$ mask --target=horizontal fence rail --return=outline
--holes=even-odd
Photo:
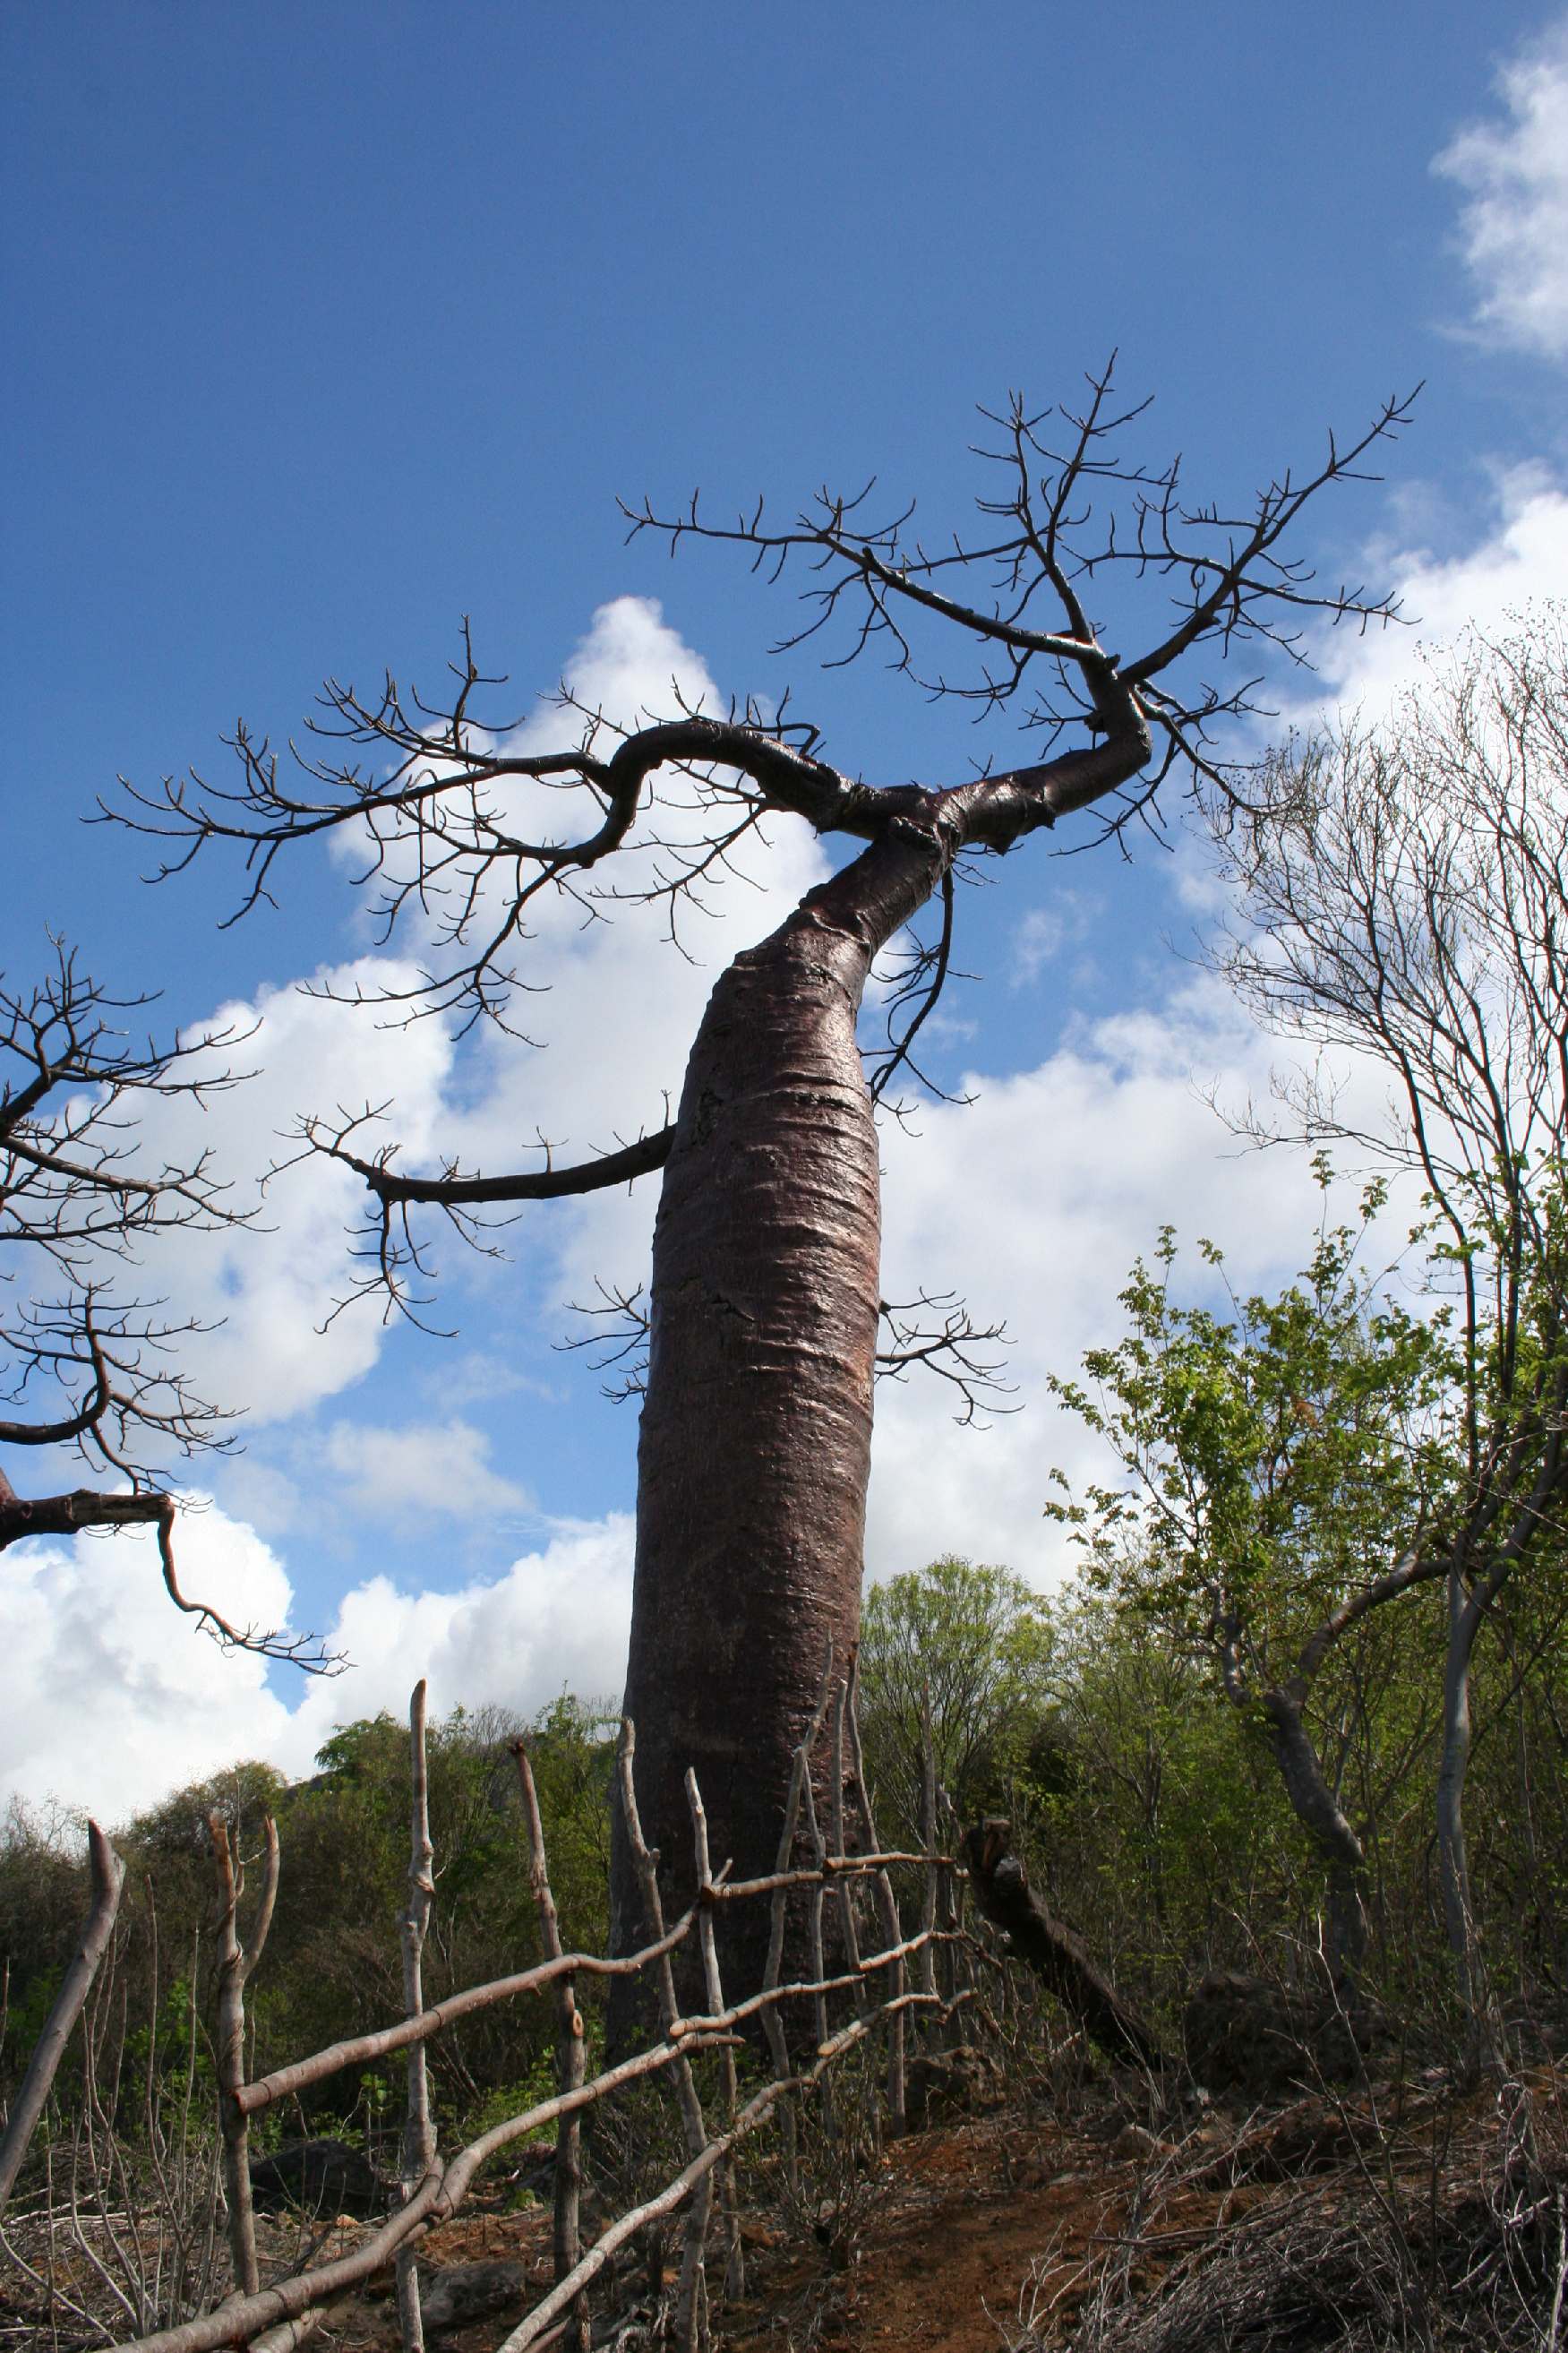
[[[706,1815],[695,1774],[686,1776],[698,1894],[673,1925],[665,1925],[656,1867],[637,1815],[635,1727],[622,1723],[614,1792],[642,1890],[648,1941],[624,1957],[563,1950],[527,1742],[512,1743],[544,1958],[530,1968],[424,2004],[420,1962],[437,1887],[428,1820],[423,1682],[410,1706],[411,1833],[407,1908],[398,1917],[407,2015],[245,2081],[246,1997],[276,1904],[280,1861],[275,1827],[268,1821],[261,1890],[247,1950],[239,1925],[245,1882],[234,1831],[216,1815],[211,1822],[219,1899],[218,2116],[233,2292],[212,2310],[125,2343],[140,2353],[210,2353],[241,2345],[279,2353],[303,2343],[345,2294],[394,2269],[403,2353],[423,2353],[416,2250],[432,2227],[456,2215],[490,2159],[546,2126],[555,2126],[553,2283],[497,2350],[589,2344],[589,2293],[625,2246],[683,2210],[686,2216],[671,2341],[689,2353],[707,2339],[711,2295],[743,2294],[744,2271],[734,2177],[735,2151],[777,2117],[786,2179],[796,2186],[796,2109],[851,2052],[879,2038],[887,2058],[881,2098],[890,2131],[905,2127],[907,2021],[940,2028],[981,1995],[980,1969],[994,1960],[961,1922],[958,1864],[938,1843],[938,1790],[927,1767],[921,1850],[884,1849],[878,1840],[860,1755],[854,1672],[836,1680],[830,1659],[816,1706],[794,1755],[774,1871],[740,1882],[711,1867]],[[405,2052],[408,2101],[399,2163],[398,2205],[350,2247],[263,2284],[248,2176],[250,2120],[334,2074]],[[542,1993],[553,1999],[556,2089],[449,2153],[437,2152],[425,2072],[426,2045],[453,2025],[485,2010]],[[583,2245],[581,2121],[594,2107],[637,2084],[668,2081],[678,2106],[686,2159],[663,2185],[636,2200]],[[647,1978],[658,2024],[647,2046],[590,2075],[575,1989],[582,1979]],[[743,1903],[769,1906],[768,1951],[760,1988],[735,1998],[723,1989],[716,1921]],[[754,2044],[760,2034],[772,2078],[742,2101],[735,2053]],[[700,1973],[702,2008],[680,2006],[673,1960],[685,1948]],[[891,1874],[919,1875],[920,1926],[905,1930]],[[691,2062],[715,2052],[718,2113],[710,2119]],[[808,2038],[793,2045],[782,2021],[789,2010],[809,2015]],[[806,1955],[809,1974],[784,1973],[785,1948]],[[722,2285],[710,2288],[711,2245],[722,2251]],[[827,1790],[825,1820],[813,1784],[814,1757]]]

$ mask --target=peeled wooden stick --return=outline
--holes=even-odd
[[[695,2195],[688,2225],[677,2304],[676,2341],[683,2353],[695,2353],[706,2299],[704,2250],[711,2200],[710,2168],[705,2168],[693,2175]],[[647,1847],[641,1825],[635,1788],[635,1727],[630,1717],[623,1718],[617,1753],[620,1793],[629,1847],[641,1885],[648,1926],[656,1939],[663,1934],[663,1910],[657,1873],[657,1857]],[[675,2066],[675,2082],[689,2153],[695,2166],[710,2147],[702,2108],[689,2065],[683,2057]],[[667,1952],[654,1964],[660,2019],[667,2040],[679,2015],[672,1965]]]
[[[574,2112],[562,2116],[557,2126],[553,2200],[553,2256],[556,2281],[567,2278],[578,2262],[582,2179],[580,2116]],[[542,1939],[547,1957],[554,1961],[563,1957],[558,1917],[549,1880],[542,1824],[526,1743],[521,1736],[511,1743],[531,1849],[531,1884],[540,1919]],[[585,2080],[584,2023],[576,2004],[573,1978],[564,1975],[554,1981],[557,2084],[562,2093],[578,2090]],[[568,2341],[581,2353],[589,2341],[589,2313],[584,2295],[574,2304],[566,2328]]]
[[[45,2105],[68,2040],[85,2002],[114,1926],[126,1868],[97,1822],[88,1822],[91,1905],[78,1947],[34,2051],[14,2103],[0,2147],[0,2209],[3,2212]]]
[[[248,2162],[248,2120],[238,2096],[244,2083],[244,1989],[265,1947],[279,1885],[279,1851],[275,1820],[266,1817],[263,1888],[248,1956],[238,1936],[238,1903],[244,1889],[244,1873],[237,1857],[237,1831],[216,1810],[208,1816],[220,1900],[216,2060],[229,2241],[237,2289],[246,2296],[257,2294],[259,2284]]]
[[[429,1828],[426,1715],[426,1684],[423,1677],[413,1690],[410,1704],[411,1799],[411,1844],[408,1904],[399,1921],[405,2011],[416,2018],[423,2010],[422,1958],[434,1899],[433,1849]],[[410,2045],[406,2063],[407,2104],[400,2161],[400,2189],[405,2205],[434,2166],[436,2141],[430,2109],[426,2047],[422,2042]],[[403,2353],[424,2353],[424,2334],[416,2258],[411,2244],[399,2249],[396,2263],[396,2293]]]

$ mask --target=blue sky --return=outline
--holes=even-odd
[[[1010,751],[869,666],[830,673],[768,656],[792,608],[718,552],[625,545],[616,496],[795,501],[870,474],[958,524],[975,489],[974,403],[1066,396],[1116,346],[1128,388],[1155,393],[1148,454],[1183,449],[1193,489],[1235,500],[1422,376],[1428,385],[1385,483],[1322,502],[1305,543],[1326,571],[1396,581],[1430,633],[1564,586],[1568,41],[1539,7],[893,7],[202,6],[143,4],[10,10],[3,26],[6,497],[0,919],[12,976],[37,966],[52,923],[118,985],[161,988],[170,1020],[197,1024],[235,1000],[265,1010],[260,1077],[214,1130],[237,1180],[252,1178],[299,1113],[395,1092],[409,1150],[516,1159],[537,1129],[588,1145],[658,1115],[715,965],[816,871],[814,844],[793,837],[701,944],[707,970],[673,969],[645,925],[607,943],[548,931],[539,972],[560,982],[540,1056],[455,1055],[444,1039],[328,1023],[292,993],[299,977],[374,953],[341,865],[307,854],[286,877],[281,908],[222,932],[237,877],[216,861],[153,893],[127,836],[78,822],[114,778],[219,766],[235,715],[286,736],[324,675],[436,677],[465,611],[521,715],[569,665],[610,696],[657,702],[674,670],[719,694],[793,691],[839,765],[879,782],[951,777]],[[23,1688],[0,1778],[113,1810],[247,1746],[299,1768],[334,1716],[396,1699],[428,1669],[437,1697],[536,1704],[564,1682],[614,1688],[623,1630],[636,1424],[555,1342],[595,1272],[637,1279],[653,1196],[561,1211],[513,1229],[510,1263],[445,1261],[447,1345],[358,1320],[313,1335],[341,1273],[344,1198],[306,1174],[273,1188],[269,1240],[159,1266],[159,1282],[231,1319],[209,1367],[252,1423],[245,1456],[202,1473],[215,1499],[186,1547],[217,1588],[338,1634],[360,1662],[331,1692],[300,1690],[186,1640],[145,1589],[150,1562],[131,1540],[5,1556],[0,1619]],[[1237,1164],[1197,1092],[1266,1080],[1268,1055],[1173,954],[1205,903],[1198,851],[1015,858],[969,905],[941,1068],[981,1100],[889,1144],[889,1275],[956,1284],[1014,1327],[1022,1412],[985,1438],[952,1433],[942,1398],[900,1391],[880,1409],[872,1572],[950,1546],[1056,1573],[1038,1508],[1049,1463],[1079,1442],[1049,1418],[1041,1378],[1106,1331],[1126,1263],[1164,1215],[1216,1232],[1249,1275],[1290,1268],[1310,1189]],[[1325,648],[1324,691],[1383,694],[1409,648]],[[71,1732],[89,1686],[114,1694],[90,1769]],[[971,1239],[951,1242],[957,1193],[975,1200]]]

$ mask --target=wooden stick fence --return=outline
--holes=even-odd
[[[686,2210],[672,2341],[688,2353],[708,2341],[710,2242],[720,2247],[724,2295],[744,2292],[734,2152],[777,2112],[783,2123],[785,2176],[796,2183],[795,2106],[853,2050],[879,2033],[885,2042],[885,2107],[895,2135],[906,2125],[907,2021],[921,2013],[936,2031],[975,1996],[974,1946],[960,1925],[952,1856],[939,1851],[936,1783],[928,1770],[920,1853],[880,1849],[865,1786],[853,1675],[835,1682],[831,1665],[795,1757],[774,1872],[740,1883],[713,1870],[697,1777],[687,1775],[698,1899],[673,1925],[666,1926],[655,1861],[643,1837],[635,1787],[635,1727],[624,1722],[617,1751],[617,1793],[644,1900],[649,1939],[637,1953],[611,1958],[563,1950],[527,1743],[513,1744],[543,1957],[534,1967],[424,2005],[421,1962],[437,1885],[428,1819],[423,1682],[411,1699],[411,1840],[407,1907],[400,1918],[405,2016],[245,2082],[245,1987],[260,1957],[278,1888],[278,1837],[267,1823],[263,1886],[247,1956],[237,1930],[243,1878],[229,1826],[213,1819],[220,1900],[218,2083],[235,2293],[214,2312],[134,2341],[139,2353],[210,2353],[238,2345],[280,2353],[302,2342],[335,2299],[389,2268],[395,2271],[404,2353],[423,2353],[416,2247],[430,2227],[456,2213],[489,2159],[544,2125],[555,2124],[553,2287],[505,2339],[498,2353],[569,2343],[579,2353],[589,2342],[588,2291],[629,2240]],[[260,2284],[247,2147],[251,2117],[341,2071],[405,2052],[407,2092],[396,2207],[355,2246],[265,2286]],[[545,1990],[553,1997],[557,2091],[445,2157],[437,2151],[425,2063],[430,2040],[473,2012]],[[631,2084],[668,2073],[679,2112],[687,2161],[664,2187],[615,2219],[586,2249],[582,2242],[582,2118],[592,2107]],[[589,2077],[577,1982],[645,1973],[652,1978],[659,2031],[647,2049]],[[763,1982],[756,1993],[726,2000],[715,1921],[727,1905],[765,1900],[772,1913]],[[734,2055],[749,2021],[760,2023],[773,2077],[742,2105]],[[705,2009],[682,2015],[672,1957],[695,1940]],[[784,1977],[791,1898],[805,1894],[807,1977]],[[921,1926],[905,1935],[891,1873],[921,1873]],[[717,2128],[705,2113],[691,2060],[709,2050],[718,2054]],[[831,1714],[826,1829],[812,1786],[813,1754]],[[791,2005],[812,2018],[810,2055],[794,2056],[783,2015]],[[876,1949],[864,1953],[854,1891],[863,1883],[876,1912]],[[847,1848],[846,1779],[853,1789],[862,1852]],[[828,1968],[826,1928],[830,1903],[837,1931],[838,1966]],[[834,1996],[854,2013],[834,2031]]]

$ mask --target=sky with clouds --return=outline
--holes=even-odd
[[[954,525],[976,491],[973,403],[1067,395],[1115,343],[1129,388],[1154,390],[1146,454],[1183,449],[1194,491],[1232,500],[1425,377],[1415,419],[1384,471],[1314,512],[1305,550],[1327,573],[1398,587],[1414,629],[1315,643],[1316,671],[1274,681],[1280,712],[1388,702],[1418,643],[1568,590],[1568,22],[1523,7],[1155,11],[1003,5],[963,22],[936,3],[602,13],[476,5],[452,27],[414,5],[276,6],[264,16],[68,2],[5,23],[6,301],[27,365],[0,395],[14,483],[5,581],[0,918],[12,980],[41,967],[50,924],[118,987],[160,988],[170,1022],[250,1027],[248,1082],[216,1101],[201,1131],[242,1187],[281,1158],[302,1115],[382,1103],[408,1165],[518,1166],[537,1135],[580,1152],[660,1123],[714,974],[829,868],[824,844],[783,822],[674,953],[647,909],[584,928],[564,904],[541,913],[528,1048],[385,1024],[301,991],[397,986],[419,944],[374,938],[342,857],[302,855],[268,908],[226,931],[239,877],[216,861],[151,892],[126,836],[77,822],[114,778],[219,767],[236,712],[285,738],[323,676],[437,676],[466,611],[531,748],[556,741],[555,681],[616,716],[756,693],[820,720],[828,758],[877,782],[949,779],[1016,754],[877,671],[770,656],[793,608],[717,554],[625,545],[615,497],[792,501],[871,473]],[[493,1237],[504,1257],[439,1251],[438,1338],[342,1313],[354,1184],[314,1162],[271,1179],[258,1228],[150,1247],[143,1282],[217,1326],[191,1348],[199,1378],[243,1416],[244,1451],[206,1462],[180,1539],[187,1585],[247,1620],[310,1625],[353,1662],[331,1683],[224,1657],[167,1609],[150,1546],[132,1533],[0,1554],[0,1791],[124,1814],[243,1754],[302,1773],[334,1723],[405,1699],[423,1673],[438,1708],[616,1691],[629,1602],[636,1408],[605,1402],[567,1305],[645,1270],[653,1188],[543,1207]],[[1190,958],[1213,882],[1175,808],[1171,843],[1076,854],[1066,827],[968,893],[934,1060],[951,1093],[886,1135],[886,1296],[949,1289],[1009,1328],[1014,1412],[963,1431],[938,1382],[880,1390],[867,1565],[879,1577],[955,1549],[1052,1581],[1064,1556],[1041,1511],[1050,1467],[1088,1468],[1087,1440],[1048,1406],[1045,1377],[1111,1333],[1125,1270],[1164,1219],[1222,1241],[1238,1285],[1280,1280],[1299,1264],[1316,1206],[1304,1166],[1243,1155],[1209,1105],[1265,1092],[1274,1053]],[[68,1465],[31,1461],[16,1482],[67,1484]]]

